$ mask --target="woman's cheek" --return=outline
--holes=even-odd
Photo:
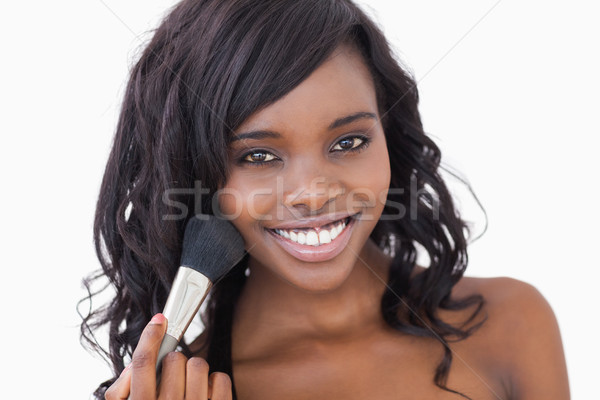
[[[233,179],[221,191],[219,198],[219,206],[222,213],[226,217],[239,223],[249,224],[258,221],[271,220],[271,212],[276,201],[276,193],[275,188],[264,184],[259,185],[255,182],[249,179]]]
[[[361,206],[368,208],[368,212],[377,212],[378,209],[383,208],[389,187],[391,176],[389,162],[385,157],[371,157],[360,164],[360,168],[356,168],[352,173],[353,180],[346,185],[351,188],[346,202],[351,202],[349,210]]]
[[[218,208],[219,206],[218,214],[224,218],[233,221],[237,220],[244,212],[243,195],[240,191],[231,186],[226,186],[218,191],[217,195],[218,197]]]
[[[260,223],[269,223],[272,219],[273,210],[276,208],[276,193],[274,188],[268,187],[256,187],[249,191],[244,193],[244,197],[243,201],[244,205],[244,211],[247,215],[247,219],[254,221],[260,221]]]

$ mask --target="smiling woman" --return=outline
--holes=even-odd
[[[132,71],[97,206],[94,234],[102,272],[117,292],[109,306],[92,311],[82,324],[82,337],[94,347],[94,330],[108,324],[110,331],[108,354],[116,375],[97,389],[96,397],[110,399],[162,397],[192,399],[350,399],[375,398],[568,399],[568,385],[559,331],[553,314],[544,298],[530,285],[508,278],[481,279],[466,277],[468,232],[439,173],[442,152],[422,130],[415,81],[399,66],[379,28],[350,0],[205,0],[180,2],[165,18]],[[248,254],[212,289],[203,319],[205,331],[190,343],[180,342],[180,351],[165,358],[160,386],[156,387],[154,363],[166,322],[159,313],[163,308],[179,262],[185,225],[194,215],[172,219],[173,203],[164,201],[164,193],[186,193],[200,182],[210,195],[199,201],[181,196],[185,209],[228,218],[243,237]],[[417,244],[429,254],[429,265],[416,265]]]

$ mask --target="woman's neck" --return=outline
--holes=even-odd
[[[293,343],[299,341],[309,341],[324,342],[361,336],[372,329],[383,325],[380,309],[380,301],[387,282],[389,265],[391,260],[369,239],[358,256],[350,275],[339,287],[324,293],[313,293],[301,290],[275,275],[250,258],[248,265],[251,271],[237,304],[234,320],[233,333],[233,343],[237,352],[236,358],[250,358],[277,346],[277,343]]]

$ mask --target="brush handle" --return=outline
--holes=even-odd
[[[177,346],[178,346],[179,340],[172,336],[167,333],[163,338],[159,351],[157,359],[156,367],[157,377],[157,384],[158,386],[158,381],[160,369],[162,362],[163,358],[169,353],[176,350]]]
[[[184,266],[180,266],[176,275],[164,308],[163,313],[167,320],[167,330],[159,349],[156,366],[157,376],[156,383],[158,388],[161,376],[160,374],[162,361],[169,352],[175,351],[179,343],[192,320],[199,310],[202,303],[206,297],[212,286],[212,282],[206,276],[192,268]]]

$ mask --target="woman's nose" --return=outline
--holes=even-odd
[[[339,204],[337,207],[334,200],[339,197],[344,193],[344,186],[334,177],[323,174],[314,174],[311,176],[305,172],[300,179],[294,179],[291,187],[284,194],[283,202],[285,206],[293,211],[300,212],[302,217],[318,214],[325,214],[339,211]]]

